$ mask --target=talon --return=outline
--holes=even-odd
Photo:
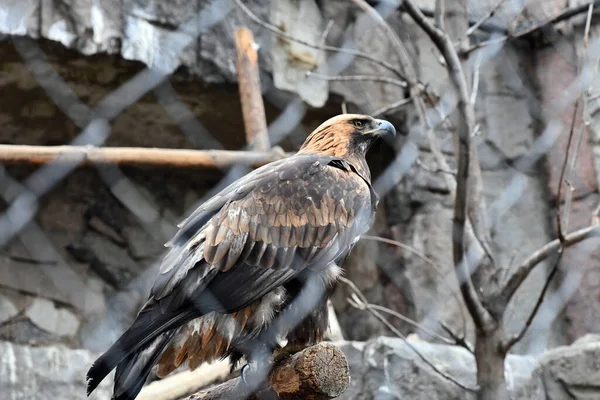
[[[247,371],[250,367],[249,364],[245,364],[241,369],[241,378],[243,382],[247,385],[248,385],[247,376]]]

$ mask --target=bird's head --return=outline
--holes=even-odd
[[[342,114],[329,119],[316,128],[307,138],[298,153],[312,153],[330,155],[345,158],[353,156],[360,156],[364,157],[369,148],[379,137],[388,135],[395,136],[396,131],[393,125],[389,121],[377,119],[367,115],[355,114]]]

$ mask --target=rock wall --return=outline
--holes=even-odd
[[[435,345],[419,341],[406,342],[397,338],[381,337],[364,342],[336,342],[348,359],[351,376],[350,388],[338,399],[357,400],[403,398],[419,400],[475,399],[475,395],[435,372],[416,355],[411,346],[415,348],[438,368],[464,386],[471,387],[475,385],[475,362],[473,356],[464,349],[452,346]],[[592,399],[600,397],[600,388],[598,381],[600,342],[598,337],[589,335],[569,346],[556,348],[539,357],[512,355],[508,356],[506,376],[512,400],[528,400]],[[88,365],[96,355],[86,350],[70,349],[66,347],[34,347],[0,341],[0,393],[9,393],[7,400],[44,400],[48,398],[73,399],[85,399],[84,375]],[[98,388],[97,398],[108,398],[110,387],[108,380]]]
[[[234,3],[225,1],[181,1],[167,7],[160,1],[93,2],[81,0],[63,3],[44,1],[17,2],[0,0],[0,34],[32,37],[45,56],[29,58],[27,39],[4,36],[0,42],[0,139],[1,143],[52,145],[68,143],[80,133],[78,119],[90,118],[80,107],[66,113],[39,80],[53,73],[32,74],[45,58],[67,87],[89,108],[148,66],[165,73],[173,71],[168,84],[159,85],[113,119],[106,145],[182,148],[242,148],[244,141],[234,66],[233,30],[241,24],[251,27],[258,43],[262,82],[273,141],[291,132],[280,144],[289,151],[297,148],[311,128],[339,111],[343,99],[351,111],[370,112],[406,97],[405,89],[377,82],[326,82],[305,76],[308,70],[332,75],[379,74],[392,78],[390,72],[365,60],[311,50],[275,36],[253,23]],[[144,223],[119,195],[115,179],[103,169],[77,169],[41,199],[34,224],[27,225],[0,253],[0,338],[21,344],[65,344],[99,351],[115,339],[145,297],[164,243],[180,219],[224,176],[221,171],[182,171],[123,168],[138,205],[146,204],[154,224]],[[508,43],[478,63],[477,119],[484,183],[500,265],[510,267],[555,236],[552,224],[556,182],[566,144],[560,141],[546,161],[523,171],[516,166],[553,118],[551,102],[562,94],[576,70],[567,60],[576,58],[582,27],[578,19],[559,44],[560,53],[554,47],[541,49],[528,42]],[[388,245],[365,240],[359,243],[346,265],[347,273],[369,299],[424,323],[426,327],[442,332],[440,321],[472,337],[472,330],[458,291],[451,258],[452,199],[425,140],[417,142],[420,159],[382,199],[373,233],[408,244],[435,262],[437,270],[410,252]],[[514,351],[536,355],[547,348],[566,343],[588,332],[597,332],[597,261],[573,255],[563,261],[564,278],[549,292],[550,306]],[[310,41],[321,40],[325,22],[334,21],[326,40],[331,45],[355,44],[356,48],[395,65],[399,62],[387,37],[364,16],[358,15],[345,1],[309,2],[244,2],[260,19],[271,20]],[[443,98],[449,89],[447,76],[431,41],[406,17],[389,8],[387,19],[407,44],[421,81],[429,83]],[[573,227],[584,223],[597,205],[597,186],[593,166],[600,164],[596,123],[591,119],[592,143],[585,140],[573,211]],[[347,339],[367,340],[389,332],[371,316],[347,305],[348,289],[340,287],[333,300]],[[543,284],[549,265],[541,264],[522,287],[505,318],[509,334],[520,329]],[[10,167],[1,176],[5,211],[34,169],[26,167]],[[369,160],[377,178],[407,139],[399,138],[397,142],[377,145]],[[387,115],[403,134],[416,130],[416,117],[409,107]],[[540,15],[533,6],[519,23],[529,24],[564,6],[563,2],[546,2]],[[564,291],[569,271],[582,264],[583,288],[579,293]],[[516,177],[524,190],[507,209],[499,200]],[[498,25],[515,19],[514,10],[507,6],[490,20]],[[444,152],[451,158],[454,149],[448,131],[438,131]],[[567,308],[568,328],[559,311],[572,294],[576,298]],[[305,15],[310,24],[297,25],[297,14]],[[401,331],[410,332],[414,329],[394,319]],[[212,136],[205,136],[193,121],[199,121]],[[471,10],[474,19],[482,16],[480,8]],[[565,127],[572,110],[563,110]]]

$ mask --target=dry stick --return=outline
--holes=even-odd
[[[408,97],[395,102],[388,105],[380,108],[376,110],[371,113],[372,116],[377,116],[385,114],[391,111],[402,107],[412,102],[412,98]]]
[[[506,0],[499,0],[493,7],[489,9],[487,13],[478,21],[469,28],[466,32],[466,36],[470,36],[471,35],[484,23],[489,19],[493,17],[494,15],[504,2]]]
[[[112,147],[77,146],[39,146],[17,145],[0,145],[0,163],[7,164],[22,164],[41,165],[53,162],[86,166],[101,164],[187,168],[220,168],[238,164],[257,166],[263,165],[290,156],[277,148],[267,152],[240,151],[172,149],[154,148]]]
[[[582,124],[577,141],[575,152],[572,159],[570,161],[568,177],[566,178],[568,183],[570,181],[578,159],[583,141],[584,134],[585,134],[589,125],[588,96],[589,89],[585,89],[582,94],[583,101],[582,118]],[[590,4],[588,11],[584,33],[583,42],[583,51],[584,55],[583,59],[587,58],[588,52],[589,35],[594,7],[594,5]],[[569,219],[571,208],[571,204],[573,197],[574,188],[569,184],[569,190],[566,195],[564,206],[563,227],[568,230]],[[598,69],[594,68],[594,75],[591,81],[594,79]],[[575,124],[575,117],[573,117],[573,127]],[[581,70],[582,66],[580,66],[580,76],[581,74]],[[560,198],[560,191],[559,193],[559,200]]]
[[[371,307],[368,307],[369,304],[364,295],[353,282],[341,276],[339,279],[353,289],[354,293],[352,297],[347,299],[348,303],[359,310],[365,310],[369,312],[381,322],[396,335],[401,338],[420,359],[437,373],[444,378],[455,384],[463,389],[474,392],[479,388],[466,385],[458,381],[450,375],[442,371],[438,368],[430,361],[414,346],[407,339],[405,335],[401,332],[375,309]]]
[[[400,70],[393,65],[385,61],[376,58],[366,53],[357,50],[342,48],[326,45],[316,45],[314,44],[295,37],[286,33],[280,29],[258,18],[248,7],[243,4],[241,0],[235,0],[235,2],[238,6],[252,21],[271,32],[279,36],[312,48],[332,52],[338,52],[348,54],[368,60],[393,72],[397,76],[402,79],[404,78]]]
[[[378,82],[395,85],[403,88],[407,86],[407,83],[404,81],[396,79],[378,75],[341,75],[331,76],[318,73],[314,73],[310,71],[306,71],[306,76],[327,81],[371,81]]]
[[[475,123],[475,117],[473,109],[469,102],[469,92],[461,62],[450,37],[432,24],[410,0],[405,0],[402,5],[415,21],[429,36],[446,60],[451,81],[458,94],[459,125],[458,129],[459,141],[458,164],[456,178],[456,189],[454,213],[453,246],[454,261],[457,268],[457,272],[461,274],[463,281],[460,286],[466,304],[475,324],[479,329],[486,330],[494,325],[492,317],[482,304],[473,285],[464,253],[464,239],[467,216],[467,194],[471,155],[471,136]],[[486,248],[483,238],[479,238],[479,242]],[[474,229],[476,224],[472,224]]]
[[[445,14],[445,0],[436,0],[435,7],[434,21],[436,26],[443,31],[445,28],[444,18]]]
[[[547,278],[534,307],[528,317],[523,327],[520,332],[501,344],[502,351],[506,354],[514,345],[522,339],[530,326],[538,311],[541,305],[552,280],[558,270],[564,251],[564,242],[561,242],[558,252],[558,257],[550,273]]]
[[[534,267],[558,251],[561,245],[560,239],[555,239],[536,251],[523,261],[507,281],[501,292],[503,300],[508,303],[521,284],[527,277]],[[600,236],[600,225],[597,224],[580,229],[564,236],[564,246],[569,247],[587,239]]]
[[[246,136],[247,142],[250,148],[261,151],[267,151],[270,147],[264,107],[260,86],[260,81],[258,63],[258,57],[252,32],[243,27],[237,29],[235,33],[236,57],[236,64],[239,81],[239,88]]]
[[[322,400],[335,398],[343,394],[349,385],[350,375],[348,363],[342,351],[335,346],[329,343],[322,342],[293,355],[276,364],[269,376],[269,385],[262,388],[256,395],[251,395],[250,399],[264,398],[287,399],[305,399]],[[222,384],[195,394],[185,400],[229,400],[247,398],[247,385],[238,377]]]
[[[577,113],[579,106],[579,97],[575,103],[567,144],[567,149],[565,154],[565,158],[562,166],[558,184],[556,204],[556,216],[557,230],[558,238],[562,241],[564,241],[564,231],[561,218],[560,211],[561,195],[565,172],[567,168],[568,161],[575,125]],[[564,228],[567,228],[566,223]]]
[[[428,264],[440,277],[445,278],[445,275],[442,270],[440,266],[438,265],[431,259],[413,247],[392,239],[384,238],[379,236],[363,235],[362,234],[361,239],[378,241],[384,243],[396,246],[414,254],[420,258]],[[461,305],[458,294],[452,287],[451,292],[458,305]]]

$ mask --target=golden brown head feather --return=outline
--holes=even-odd
[[[303,154],[320,154],[334,156],[342,158],[354,165],[361,172],[369,173],[365,158],[366,152],[377,138],[384,135],[395,135],[395,129],[392,124],[384,120],[379,120],[367,115],[355,114],[342,114],[329,119],[316,128],[307,138],[298,153]]]

